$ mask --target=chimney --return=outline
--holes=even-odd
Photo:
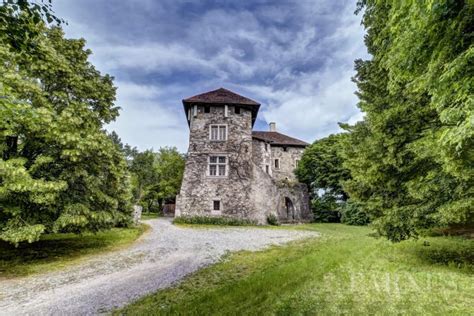
[[[276,123],[274,122],[270,122],[269,125],[269,131],[272,132],[276,132]]]

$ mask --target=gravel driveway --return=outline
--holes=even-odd
[[[125,249],[94,257],[77,265],[70,266],[64,270],[23,278],[0,281],[0,315],[28,314],[33,315],[80,315],[102,313],[116,307],[120,307],[142,296],[168,286],[204,266],[214,263],[224,254],[229,251],[248,250],[258,250],[270,245],[281,244],[293,240],[317,236],[317,233],[305,231],[275,230],[249,227],[192,229],[174,226],[169,219],[154,219],[145,222],[151,226],[150,230],[133,245]]]

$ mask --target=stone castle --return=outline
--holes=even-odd
[[[290,222],[310,219],[309,199],[306,186],[297,182],[293,170],[297,165],[304,149],[308,144],[302,141],[277,132],[275,123],[270,123],[270,131],[252,131],[258,112],[260,104],[226,89],[221,88],[182,100],[190,130],[189,145],[181,190],[176,199],[176,207],[175,216],[221,216],[242,218],[253,220],[261,224],[265,224],[270,214],[276,215],[280,222]]]

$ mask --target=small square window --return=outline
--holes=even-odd
[[[204,112],[206,113],[210,113],[210,106],[206,105],[204,108]]]
[[[220,211],[221,209],[221,204],[219,200],[214,200],[213,203],[213,210],[216,211]]]
[[[283,151],[286,152],[287,152],[287,147],[283,147]]]
[[[280,167],[280,163],[279,159],[275,159],[274,162],[275,169],[279,169]]]

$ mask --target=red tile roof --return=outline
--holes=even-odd
[[[309,144],[303,141],[285,135],[278,132],[262,131],[252,131],[252,137],[256,139],[268,142],[272,145],[279,146],[290,146],[305,147],[309,145]]]
[[[223,104],[235,104],[253,106],[257,107],[261,105],[255,101],[223,88],[219,88],[219,89],[211,91],[190,97],[186,99],[183,99],[183,103],[200,103]]]

